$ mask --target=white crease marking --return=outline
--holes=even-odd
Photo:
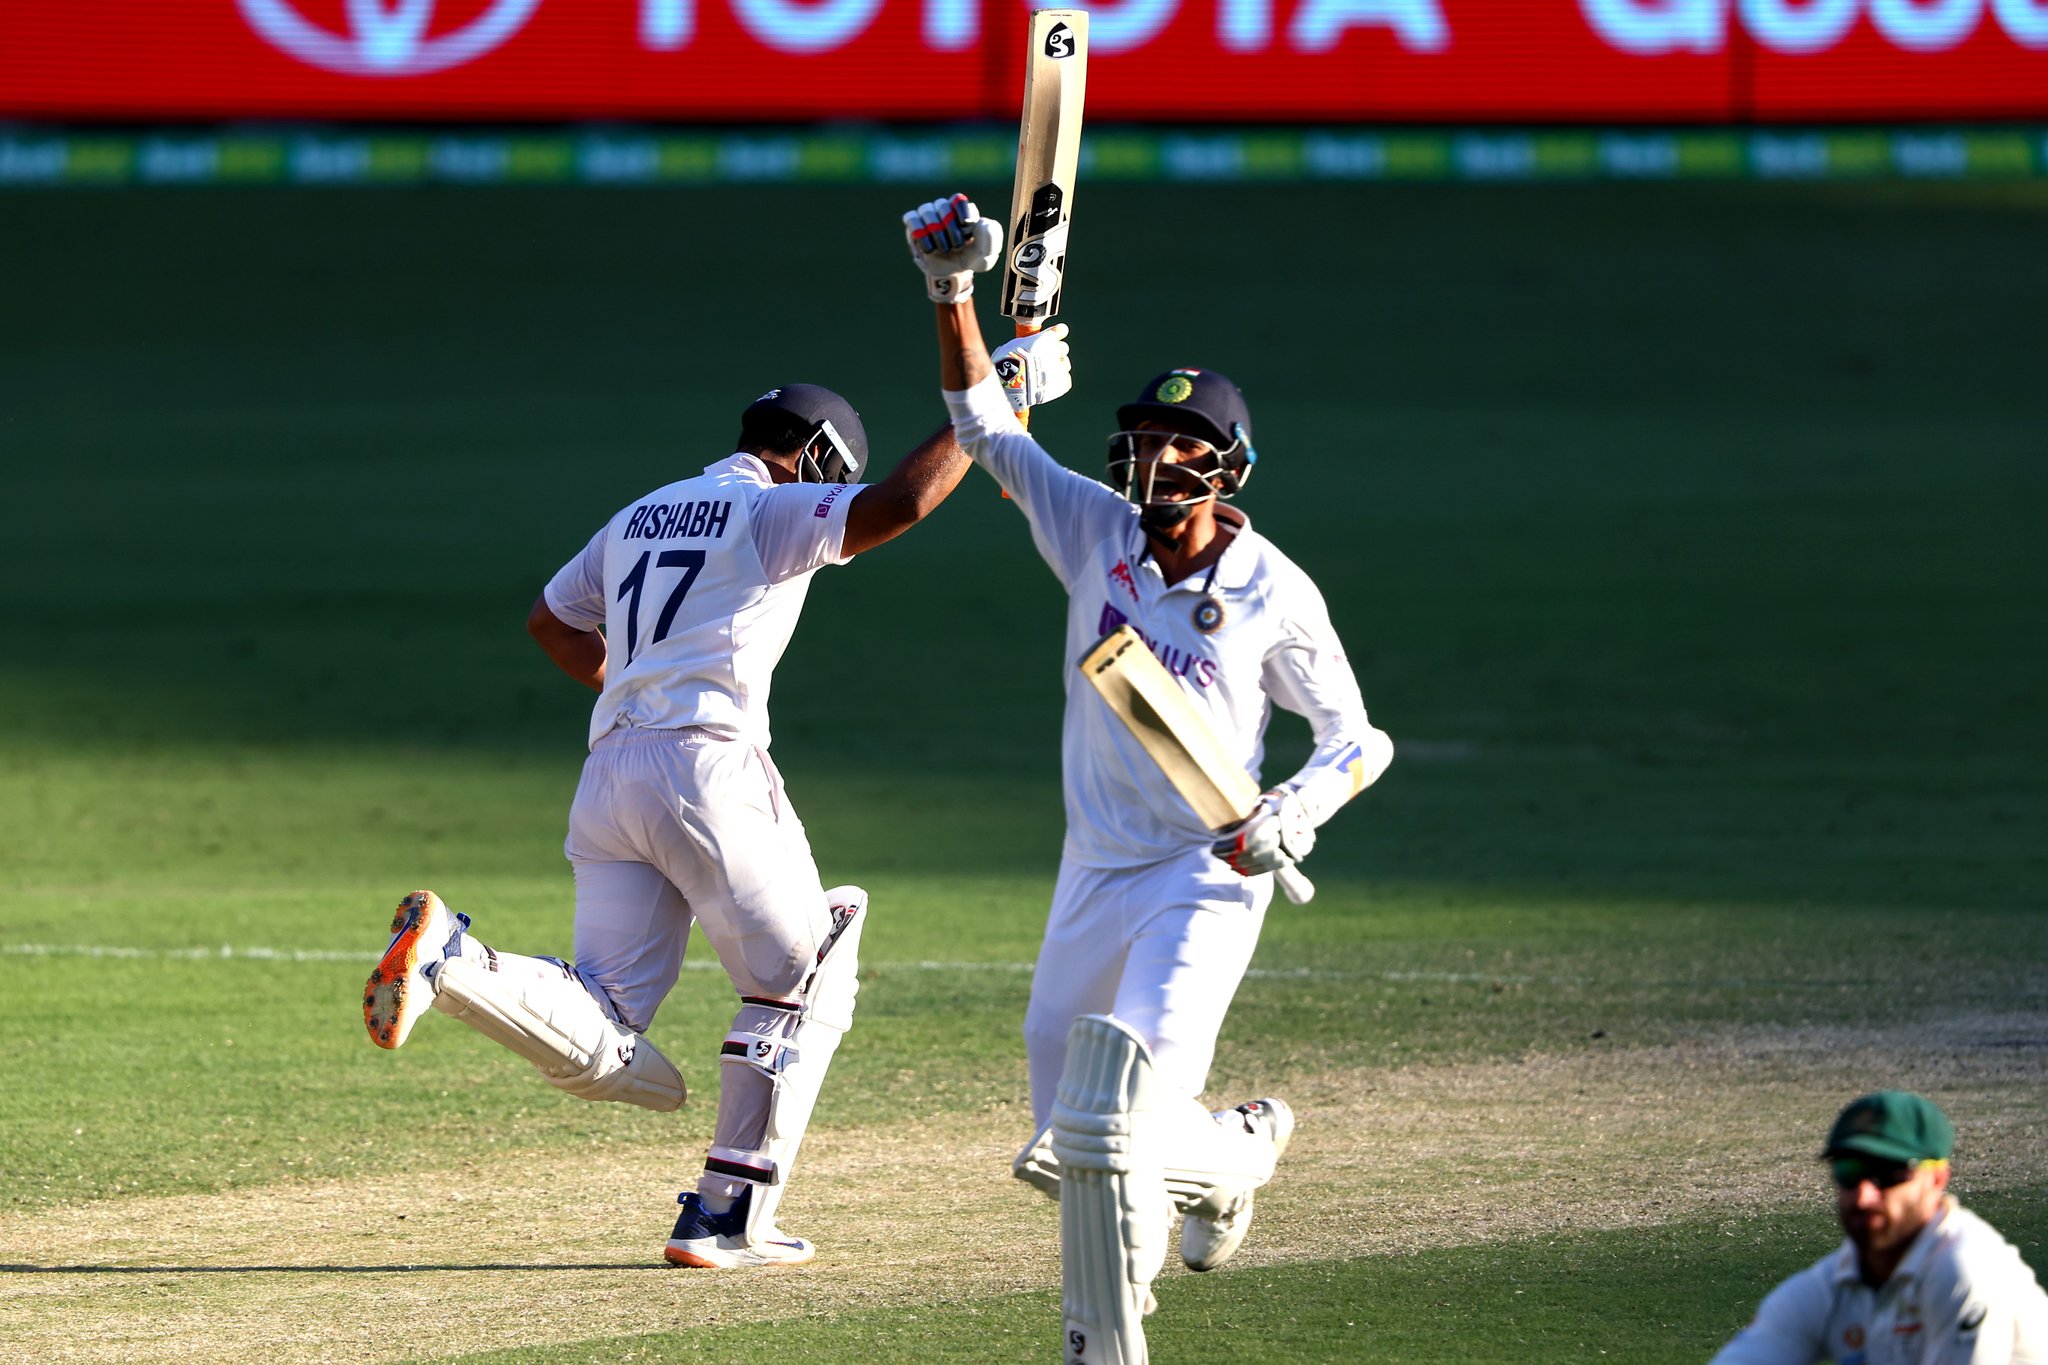
[[[0,945],[0,956],[175,961],[243,961],[317,963],[338,962],[373,963],[381,959],[381,952],[364,950],[283,949],[261,946],[221,945],[217,947],[157,948],[111,945],[25,943]],[[1395,982],[1498,982],[1524,985],[1535,978],[1464,972],[1388,971],[1378,973],[1301,967],[1297,968],[1252,968],[1245,974],[1248,979],[1275,980],[1327,980],[1374,979]],[[868,964],[875,970],[935,972],[957,974],[972,973],[1031,974],[1032,962],[919,960]],[[684,968],[711,972],[720,968],[715,958],[686,958]]]

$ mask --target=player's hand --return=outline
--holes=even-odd
[[[1060,323],[1035,333],[1018,337],[999,346],[991,354],[992,365],[1014,410],[1023,411],[1057,399],[1071,390],[1073,382],[1066,324]]]
[[[947,198],[931,201],[903,215],[904,230],[913,259],[926,276],[929,296],[936,302],[956,302],[972,296],[974,273],[989,269],[1000,256],[1003,236],[1001,224],[981,217],[975,204],[962,193]]]
[[[1300,798],[1292,791],[1266,792],[1259,809],[1212,845],[1213,853],[1245,877],[1277,871],[1295,864],[1308,856],[1315,844],[1315,829]]]

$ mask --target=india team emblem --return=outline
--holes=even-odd
[[[1227,615],[1224,605],[1218,597],[1205,595],[1195,607],[1192,619],[1197,630],[1206,635],[1215,633],[1225,622]]]
[[[1158,402],[1178,404],[1185,401],[1192,395],[1194,387],[1190,372],[1175,371],[1159,384],[1155,396]]]
[[[302,0],[236,0],[249,26],[275,47],[309,65],[347,76],[392,77],[425,75],[459,66],[490,52],[514,36],[536,10],[541,0],[487,0],[466,22],[435,26],[436,0],[347,0],[342,8],[345,31],[338,33],[307,18],[298,7]]]

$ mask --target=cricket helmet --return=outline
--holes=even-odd
[[[789,384],[770,389],[753,402],[742,414],[741,445],[795,451],[798,456],[798,476],[801,481],[844,484],[855,480],[867,464],[867,442],[859,414],[842,396],[819,385]]]
[[[1120,429],[1110,437],[1107,482],[1142,508],[1141,517],[1149,530],[1170,530],[1205,500],[1233,497],[1245,484],[1257,457],[1252,441],[1249,411],[1239,387],[1218,371],[1178,367],[1148,381],[1135,400],[1116,410]],[[1189,438],[1170,442],[1182,451],[1180,460],[1164,462],[1162,431]]]

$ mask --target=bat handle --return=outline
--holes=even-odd
[[[1292,864],[1275,872],[1276,881],[1291,903],[1298,905],[1307,904],[1316,893],[1313,883]]]
[[[1016,326],[1016,336],[1021,338],[1035,334],[1043,329],[1043,324],[1034,324],[1019,322]],[[1020,425],[1027,430],[1029,429],[1029,409],[1019,409],[1016,414]]]
[[[1023,323],[1017,323],[1016,328],[1016,336],[1021,337],[1028,336],[1042,330],[1042,326]],[[1020,409],[1015,413],[1020,427],[1027,431],[1029,430],[1029,409]],[[1003,488],[1000,495],[1006,500],[1010,498],[1008,491]]]

